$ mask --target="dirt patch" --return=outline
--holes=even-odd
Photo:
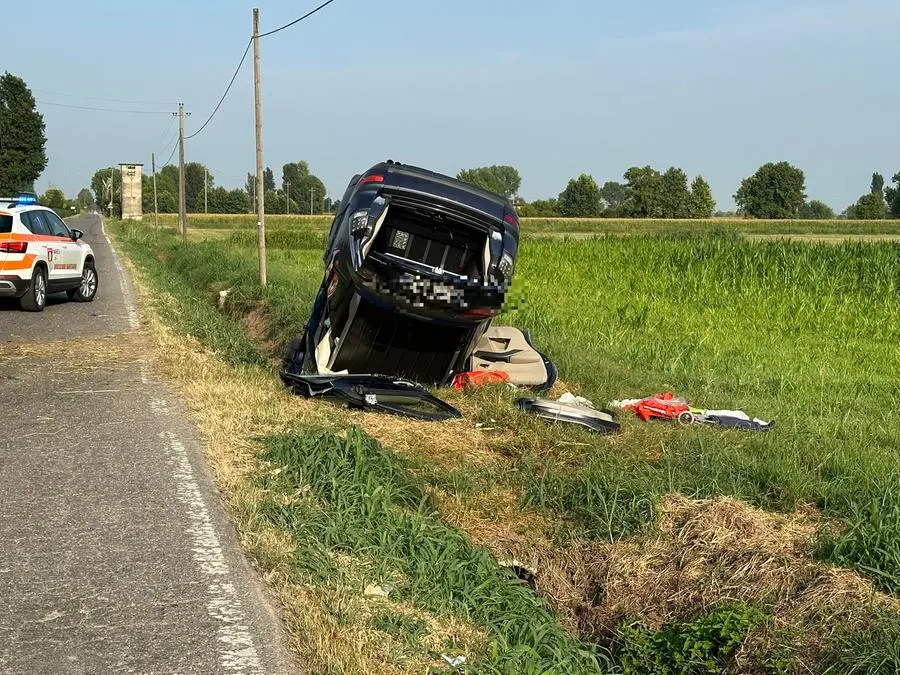
[[[588,639],[607,641],[620,621],[639,617],[647,626],[658,628],[668,621],[688,621],[708,613],[723,602],[736,601],[768,608],[775,620],[752,635],[743,651],[750,652],[750,644],[787,646],[802,659],[812,657],[835,631],[865,625],[875,611],[887,609],[900,615],[900,601],[874,590],[872,584],[851,571],[829,567],[812,558],[821,517],[811,508],[787,515],[764,512],[728,496],[712,500],[692,500],[680,495],[668,495],[662,500],[660,525],[657,533],[616,542],[575,542],[559,547],[550,540],[547,527],[538,519],[517,513],[513,496],[505,500],[491,493],[501,504],[498,524],[451,503],[443,502],[447,517],[467,531],[475,543],[487,546],[498,560],[533,571],[536,591],[551,602],[565,626]]]
[[[264,353],[269,355],[280,354],[282,349],[278,341],[274,340],[271,336],[271,325],[269,313],[263,306],[256,306],[242,313],[239,318],[240,323],[248,337],[262,349]]]

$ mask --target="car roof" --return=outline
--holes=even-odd
[[[14,200],[2,198],[0,201],[0,209],[9,214],[16,212],[24,212],[30,210],[52,210],[47,207],[37,204],[30,203],[26,204],[20,204]]]

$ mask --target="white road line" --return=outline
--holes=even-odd
[[[263,670],[234,585],[229,581],[230,571],[222,549],[192,469],[185,446],[169,431],[159,435],[166,441],[167,456],[171,462],[176,485],[176,496],[186,508],[186,513],[189,522],[187,530],[193,541],[193,556],[206,579],[208,592],[207,611],[218,624],[219,660],[223,673],[252,674],[262,675]]]
[[[112,393],[117,393],[121,391],[120,389],[105,389],[101,390],[75,390],[59,391],[54,393],[61,395],[66,394],[89,394]]]
[[[119,257],[110,239],[105,230],[104,222],[102,217],[98,216],[100,220],[101,231],[109,246],[111,251],[114,264],[117,271],[130,326],[133,330],[139,328],[139,319],[128,284],[126,272],[120,261]]]

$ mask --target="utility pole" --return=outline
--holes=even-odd
[[[151,153],[151,160],[153,184],[154,198],[154,230],[158,230],[158,211],[157,188],[156,178],[155,159],[155,153]]]
[[[108,207],[109,209],[109,217],[112,218],[113,216],[114,190],[114,182],[115,168],[111,166],[110,173],[110,195]]]
[[[186,216],[185,186],[184,147],[184,119],[185,115],[183,103],[179,103],[178,115],[179,121],[179,231],[185,241],[187,233]]]
[[[208,212],[208,169],[204,166],[204,213],[207,214]]]
[[[285,193],[286,199],[286,214],[289,215],[290,213],[290,182],[286,181],[285,185],[286,185]]]
[[[259,274],[261,287],[267,287],[266,260],[264,189],[260,190],[264,185],[262,106],[261,101],[259,30],[259,8],[253,8],[253,21],[254,75],[255,121],[257,177],[258,229]]]

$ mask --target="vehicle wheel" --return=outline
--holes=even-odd
[[[69,299],[79,302],[90,302],[95,298],[99,283],[99,279],[95,268],[93,262],[86,262],[84,266],[81,282],[78,288],[68,291]]]
[[[40,266],[35,268],[32,279],[31,285],[24,295],[20,300],[20,308],[26,311],[39,312],[44,310],[46,302],[47,286],[47,274],[44,268]]]

